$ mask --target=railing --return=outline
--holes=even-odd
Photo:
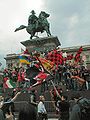
[[[55,101],[45,101],[45,107],[47,111],[48,112],[52,113],[55,112]]]
[[[54,105],[55,101],[45,101],[44,104],[45,102],[45,107],[48,113],[54,113],[55,111],[55,109]],[[29,103],[26,101],[18,101],[13,103],[15,103],[15,111],[18,112],[22,106],[25,106],[23,105]],[[38,104],[38,101],[37,102]]]

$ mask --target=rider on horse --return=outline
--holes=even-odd
[[[39,17],[35,16],[35,13],[33,9],[31,12],[33,14],[29,16],[28,21],[28,26],[22,25],[19,27],[15,29],[15,32],[23,29],[26,28],[26,31],[31,35],[30,38],[31,39],[34,37],[38,37],[36,36],[35,35],[36,32],[41,32],[42,34],[45,30],[47,34],[47,36],[51,36],[51,34],[49,28],[50,27],[48,22],[47,19],[50,15],[47,13],[43,11],[41,11],[41,14],[40,12]]]
[[[29,16],[28,21],[28,26],[32,27],[32,30],[34,28],[35,30],[38,19],[36,15],[35,14],[34,10],[31,11],[32,15]]]

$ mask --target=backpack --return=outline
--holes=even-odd
[[[90,100],[85,98],[82,98],[82,99],[78,101],[78,104],[80,108],[80,120],[90,120]]]

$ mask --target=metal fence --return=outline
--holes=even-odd
[[[48,113],[54,113],[55,112],[55,108],[54,105],[55,101],[45,101],[45,107]],[[18,112],[21,108],[23,106],[25,106],[23,105],[29,103],[26,101],[17,101],[19,102],[14,102],[15,104],[15,111]],[[38,101],[37,102],[38,104]]]

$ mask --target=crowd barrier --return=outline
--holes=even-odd
[[[44,104],[45,102],[45,107],[48,113],[54,113],[55,112],[55,108],[54,105],[55,101],[45,101]],[[14,101],[15,107],[15,112],[19,112],[19,111],[21,108],[22,107],[29,102],[25,101],[16,101],[15,103]],[[38,101],[37,102],[38,104]]]

